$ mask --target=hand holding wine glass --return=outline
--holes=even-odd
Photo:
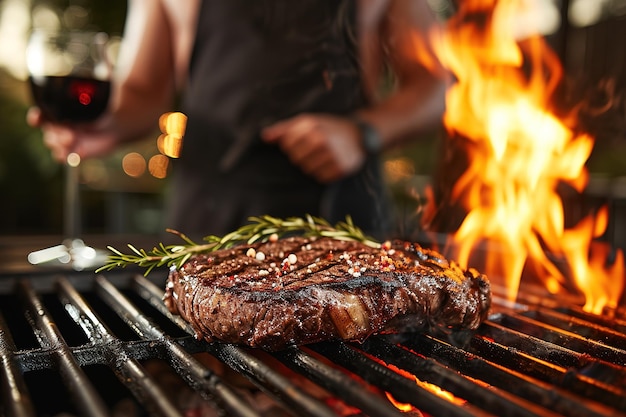
[[[78,166],[80,162],[79,153],[67,152],[75,144],[62,142],[74,140],[74,133],[94,123],[106,110],[109,99],[112,68],[107,56],[106,46],[108,41],[108,35],[98,32],[58,31],[59,32],[34,31],[30,38],[27,51],[27,66],[33,99],[37,107],[29,112],[29,123],[36,126],[45,126],[48,131],[47,138],[53,137],[57,141],[58,151],[54,151],[54,144],[49,144],[56,158],[66,161],[66,171],[64,221],[64,233],[66,240],[64,244],[34,252],[29,257],[30,263],[39,263],[55,260],[70,263],[78,270],[89,266],[89,261],[95,254],[95,250],[85,246],[79,238],[80,232],[80,219],[78,195]]]
[[[107,56],[106,45],[109,37],[104,33],[98,32],[58,31],[60,32],[34,31],[30,37],[27,53],[27,63],[33,98],[45,118],[53,122],[73,124],[78,123],[93,122],[106,110],[110,93],[111,66]]]
[[[83,158],[98,157],[109,154],[119,146],[119,140],[116,129],[111,125],[115,123],[110,113],[106,113],[99,119],[93,123],[69,124],[63,124],[48,120],[42,113],[39,107],[33,106],[27,111],[27,122],[30,126],[42,129],[43,141],[54,159],[62,163],[66,163],[69,153],[76,153]]]

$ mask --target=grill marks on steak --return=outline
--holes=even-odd
[[[272,242],[241,246],[192,257],[181,269],[170,271],[164,300],[171,311],[180,315],[193,326],[197,337],[209,341],[218,340],[275,350],[294,344],[303,344],[332,339],[361,340],[373,333],[422,328],[428,326],[475,329],[486,317],[491,302],[487,278],[473,270],[464,271],[435,252],[410,243],[397,242],[375,249],[358,242],[323,238],[292,237]]]

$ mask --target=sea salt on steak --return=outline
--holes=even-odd
[[[239,246],[193,257],[179,269],[170,270],[164,301],[171,312],[179,314],[192,325],[197,337],[210,341],[218,340],[275,350],[289,346],[334,339],[362,340],[371,334],[432,326],[474,329],[486,318],[490,304],[490,290],[487,278],[473,270],[465,271],[439,254],[412,243],[401,242],[385,243],[379,248],[373,248],[359,242],[322,238],[291,237],[271,242]]]

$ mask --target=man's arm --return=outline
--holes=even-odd
[[[440,122],[444,106],[445,90],[443,74],[427,47],[429,29],[437,21],[425,0],[360,0],[358,20],[360,56],[365,86],[372,99],[373,106],[358,110],[357,115],[379,142],[380,150],[386,149],[433,127]],[[327,114],[302,114],[267,127],[262,133],[264,140],[280,147],[290,160],[307,174],[324,183],[334,181],[357,171],[363,164],[368,153],[363,141],[363,131],[353,119]],[[397,81],[396,86],[389,96],[377,101],[375,96],[385,61],[391,66]],[[429,70],[418,57],[420,51],[433,59]]]
[[[429,37],[437,22],[434,14],[425,0],[360,0],[364,4],[370,4],[369,8],[363,8],[359,18],[361,54],[363,65],[364,79],[368,81],[368,90],[374,103],[372,107],[359,110],[359,117],[371,125],[378,133],[384,150],[437,126],[440,122],[445,106],[445,72],[438,62],[431,48]],[[379,79],[384,65],[383,61],[388,63],[393,73],[395,84],[389,95],[380,99],[376,99],[378,85],[373,81]],[[384,10],[379,10],[384,2]]]
[[[76,152],[83,158],[101,156],[114,150],[120,143],[140,138],[157,128],[159,115],[170,108],[175,90],[174,57],[175,28],[163,1],[149,0],[130,0],[128,9],[123,41],[112,82],[112,94],[107,113],[93,124],[73,126],[53,123],[44,119],[37,108],[32,108],[27,117],[29,124],[42,128],[45,143],[50,148],[55,160],[64,161],[69,153]]]
[[[171,103],[174,95],[175,83],[172,31],[176,29],[171,27],[163,2],[151,0],[130,0],[125,28],[124,37],[114,81],[112,101],[110,108],[113,118],[113,127],[121,142],[135,139],[155,128],[160,114],[166,110]]]

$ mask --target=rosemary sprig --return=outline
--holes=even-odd
[[[265,215],[249,218],[250,223],[222,237],[211,235],[203,238],[204,244],[198,244],[182,233],[171,229],[166,230],[180,237],[184,243],[177,245],[165,245],[161,243],[151,250],[138,249],[129,243],[128,247],[132,253],[126,254],[108,245],[108,249],[113,253],[108,257],[108,261],[96,271],[111,270],[115,268],[122,268],[133,264],[146,268],[144,275],[148,275],[154,268],[164,266],[175,266],[179,269],[193,254],[206,253],[235,246],[241,244],[249,244],[268,241],[273,234],[279,238],[287,235],[298,234],[309,237],[329,237],[339,240],[359,241],[374,248],[381,245],[372,238],[365,235],[361,229],[354,225],[352,219],[348,216],[345,221],[339,222],[333,226],[323,219],[309,215],[304,218],[293,217],[282,219]]]

